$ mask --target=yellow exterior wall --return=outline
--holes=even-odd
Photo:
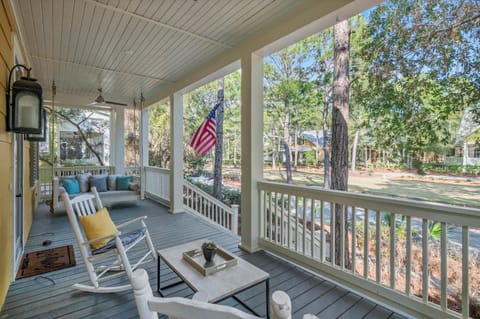
[[[13,35],[16,29],[11,7],[8,0],[0,0],[0,250],[1,254],[0,263],[0,310],[2,309],[9,286],[13,277],[12,271],[13,257],[13,204],[12,206],[14,180],[13,179],[13,163],[12,159],[13,145],[13,134],[6,132],[6,106],[5,95],[9,71],[13,64]],[[30,157],[29,153],[30,143],[25,142],[24,147],[24,161],[23,165],[24,171],[24,242],[27,240],[32,223],[33,215],[36,205],[36,196],[35,188],[31,188],[29,179],[30,173],[29,162],[30,164]]]

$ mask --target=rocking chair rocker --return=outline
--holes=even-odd
[[[61,195],[76,239],[92,285],[76,283],[73,287],[83,291],[99,293],[109,293],[125,291],[132,288],[131,283],[133,272],[138,266],[157,259],[157,255],[145,223],[146,216],[136,218],[119,225],[114,225],[102,204],[95,187],[92,187],[90,193],[80,195],[72,199],[65,193]],[[141,252],[137,248],[129,254],[138,256],[131,262],[127,253],[134,247],[142,243],[146,245]],[[120,277],[126,274],[128,278],[128,284],[119,285]],[[121,233],[122,228],[127,230]],[[132,228],[136,224],[140,226]]]

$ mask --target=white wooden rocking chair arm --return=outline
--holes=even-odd
[[[103,240],[112,238],[113,237],[117,237],[121,235],[121,233],[122,232],[118,231],[117,232],[104,236],[97,238],[82,242],[83,245],[90,245],[92,243]]]
[[[119,225],[116,225],[117,229],[124,227],[133,223],[145,220],[148,217],[146,216],[140,216],[142,217],[138,217],[123,223]]]

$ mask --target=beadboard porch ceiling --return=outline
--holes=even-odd
[[[78,104],[89,105],[98,95],[97,89],[102,88],[105,100],[131,105],[134,97],[138,100],[141,91],[148,98],[150,93],[172,83],[223,53],[234,48],[245,39],[261,32],[264,28],[287,21],[289,15],[301,9],[310,0],[98,0],[12,0],[21,41],[26,49],[27,61],[32,67],[32,72],[44,89],[47,102],[51,99],[50,87],[55,79],[57,92],[56,103],[68,105]]]

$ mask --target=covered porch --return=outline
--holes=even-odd
[[[328,280],[263,251],[250,254],[238,247],[240,239],[226,230],[222,230],[201,218],[188,213],[170,214],[167,207],[150,200],[140,200],[129,204],[114,206],[110,210],[113,221],[120,221],[143,215],[148,215],[147,222],[155,247],[160,249],[203,238],[209,238],[235,254],[257,266],[270,274],[270,290],[285,290],[292,297],[293,310],[293,318],[301,318],[304,313],[313,313],[326,318],[396,318],[405,318],[397,313]],[[46,205],[41,205],[36,213],[26,248],[26,252],[42,249],[42,241],[52,240],[52,247],[72,244],[75,248],[76,266],[16,281],[10,286],[4,306],[0,316],[6,318],[139,318],[132,292],[109,294],[96,294],[81,292],[70,288],[73,283],[88,280],[84,266],[66,214],[51,215]],[[237,296],[261,315],[265,315],[264,287],[254,287]],[[166,290],[168,296],[192,297],[193,291],[183,284]],[[157,280],[157,265],[153,262],[144,268],[149,272],[151,286],[155,291]],[[162,286],[177,280],[174,274],[162,263]],[[221,303],[242,308],[234,299],[230,298]]]
[[[22,37],[35,74],[44,85],[46,104],[58,107],[72,107],[89,104],[100,86],[109,99],[131,106],[132,97],[142,98],[139,155],[140,161],[136,171],[141,177],[142,200],[111,208],[112,219],[121,220],[145,213],[157,249],[207,237],[271,274],[271,290],[283,289],[292,297],[294,318],[300,318],[305,313],[313,313],[326,318],[399,318],[403,317],[470,318],[470,301],[479,297],[472,287],[477,287],[478,264],[470,257],[470,251],[477,248],[480,210],[475,209],[271,183],[263,180],[263,58],[272,52],[372,7],[382,1],[277,1],[272,16],[267,15],[253,0],[235,16],[226,4],[224,9],[232,21],[256,21],[253,25],[238,23],[243,29],[226,32],[212,40],[218,30],[212,27],[203,35],[147,17],[148,6],[142,2],[121,2],[118,6],[109,1],[87,0],[69,3],[60,9],[49,2],[43,7],[35,1],[20,1],[13,6],[19,24],[23,23],[30,32]],[[239,211],[216,202],[184,180],[184,151],[183,94],[228,74],[241,69],[241,222],[237,225]],[[78,257],[76,267],[41,276],[12,281],[0,316],[11,318],[43,317],[48,318],[111,317],[134,318],[138,316],[132,294],[93,295],[74,291],[70,285],[85,275],[84,266]],[[30,231],[26,225],[24,252],[38,250],[46,238],[59,245],[75,244],[68,220],[63,213],[52,215],[42,203],[35,213]],[[153,104],[167,99],[170,109],[170,168],[151,167],[149,163],[148,132],[149,111]],[[109,105],[112,114],[110,170],[125,175],[124,107]],[[56,30],[51,35],[35,34],[33,11],[43,12],[47,30]],[[98,37],[94,32],[81,33],[79,13],[92,17],[92,24],[105,32]],[[251,302],[261,315],[266,306],[257,297],[261,292],[253,289],[240,295],[247,303]],[[78,41],[84,57],[77,57],[76,45],[67,45],[62,49],[57,32],[65,26],[70,28],[65,36],[69,44]],[[186,24],[189,17],[196,16],[187,8],[177,8],[179,2],[165,1],[184,16],[174,18]],[[133,24],[123,37],[110,29],[105,21],[124,26]],[[184,285],[168,291],[173,296],[191,296],[193,292]],[[458,271],[457,282],[461,291],[454,291],[447,279],[452,270]],[[335,231],[334,209],[342,210],[341,225],[350,225]],[[67,18],[48,21],[49,17],[63,16],[63,9],[71,14],[75,23],[69,24]],[[156,286],[156,264],[147,268],[152,286]],[[433,238],[429,231],[432,224],[441,229],[441,236]],[[47,101],[53,93],[50,89],[52,80],[56,81],[58,89],[54,100]],[[129,47],[140,48],[141,55],[131,60]],[[102,52],[99,63],[84,47]],[[150,38],[155,28],[166,29],[165,34]],[[165,56],[148,54],[169,47]],[[451,249],[447,231],[453,236],[456,249]],[[342,259],[336,261],[336,244],[341,248]],[[145,45],[164,38],[161,47]],[[230,299],[225,304],[240,306]],[[258,16],[247,14],[253,8]],[[452,311],[453,298],[458,307]],[[418,284],[413,291],[412,282]],[[77,74],[81,81],[74,81]]]

